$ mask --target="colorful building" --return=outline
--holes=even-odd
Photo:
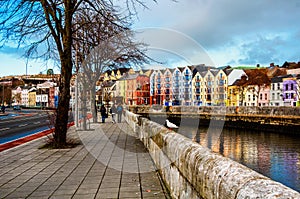
[[[136,79],[137,86],[136,91],[135,97],[136,95],[136,100],[134,99],[136,101],[136,105],[140,105],[144,104],[146,105],[150,103],[150,78],[148,76],[144,75],[138,75]]]
[[[227,79],[227,75],[223,70],[219,70],[219,71],[216,75],[215,80],[216,84],[215,91],[215,104],[219,106],[225,106],[227,102],[227,92],[228,84],[227,86],[228,81]]]
[[[270,100],[270,85],[265,85],[261,86],[259,91],[258,98],[258,106],[269,106]]]
[[[167,106],[172,105],[173,98],[172,97],[172,84],[173,82],[172,77],[172,73],[171,69],[168,69],[167,67],[167,69],[163,71],[163,78],[162,91],[164,94],[164,100],[163,104]]]
[[[271,79],[270,96],[270,101],[269,106],[282,106],[284,105],[283,98],[283,76],[278,76],[280,77],[275,77]]]
[[[299,84],[298,86],[299,77],[293,75],[293,76],[283,78],[283,96],[284,106],[296,106],[299,99]]]
[[[202,93],[204,89],[203,78],[200,72],[196,69],[193,72],[193,76],[192,83],[193,87],[192,92],[192,97],[193,105],[196,106],[202,106],[203,104],[204,97],[203,93]]]
[[[172,73],[172,93],[173,105],[181,105],[182,99],[182,95],[181,86],[182,82],[181,81],[183,77],[181,71],[180,72],[179,68],[175,68]]]
[[[191,66],[187,66],[183,68],[182,73],[182,78],[183,76],[182,83],[182,88],[181,88],[183,95],[182,97],[183,101],[182,105],[188,106],[193,105],[192,96],[192,80],[193,74],[192,70],[195,69]]]

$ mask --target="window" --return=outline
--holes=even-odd
[[[272,86],[272,90],[275,90],[275,84],[273,82]]]
[[[255,95],[253,95],[253,101],[255,101]]]
[[[291,90],[294,90],[294,84],[292,83],[290,87],[291,87]]]
[[[251,100],[251,96],[249,94],[248,96],[248,101],[250,101]]]
[[[277,99],[280,100],[281,98],[281,94],[279,93],[277,93]]]
[[[280,83],[277,83],[277,90],[280,90]]]
[[[288,90],[288,84],[285,85],[285,90]]]
[[[265,93],[265,100],[267,100],[267,93]]]
[[[262,94],[260,94],[260,100],[262,100]]]

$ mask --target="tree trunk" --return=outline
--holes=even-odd
[[[71,59],[68,59],[64,58],[61,63],[61,76],[59,88],[59,98],[57,110],[57,115],[55,125],[55,131],[54,135],[55,141],[58,147],[63,146],[66,144],[66,138],[68,119],[69,104],[70,98],[70,82],[72,74],[72,63]]]
[[[57,110],[57,115],[55,125],[55,131],[54,135],[55,143],[58,147],[63,147],[66,143],[66,136],[68,128],[67,129],[68,120],[68,116],[70,97],[70,82],[72,75],[72,69],[73,65],[72,60],[72,19],[73,5],[71,0],[67,0],[64,2],[65,8],[65,26],[62,31],[62,48],[58,48],[61,64],[61,73],[59,87],[59,98]],[[57,41],[59,46],[59,42]]]

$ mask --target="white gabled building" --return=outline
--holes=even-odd
[[[193,71],[192,73],[193,67],[189,66],[187,66],[182,69],[182,82],[181,86],[182,94],[182,105],[184,105],[189,106],[193,104],[192,95],[192,83]]]
[[[203,105],[204,97],[203,93],[204,87],[204,83],[203,78],[201,74],[198,70],[194,70],[193,74],[192,85],[192,97],[193,105],[196,106],[201,106]]]
[[[175,68],[172,73],[172,81],[173,79],[172,86],[172,93],[173,105],[181,105],[182,93],[181,87],[182,81],[182,74],[179,68]]]
[[[166,68],[163,72],[162,90],[162,91],[164,95],[164,100],[163,104],[166,105],[170,105],[168,106],[172,105],[173,98],[172,97],[172,73],[171,69]]]

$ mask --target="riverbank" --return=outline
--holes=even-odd
[[[261,130],[270,132],[289,133],[300,134],[300,107],[205,107],[183,106],[170,107],[156,106],[130,106],[127,107],[130,111],[141,115],[151,120],[162,124],[167,119],[179,126],[184,122],[184,125],[213,126],[212,125],[231,128],[255,130]]]
[[[187,125],[210,126],[214,126],[218,127],[223,126],[229,128],[246,129],[255,130],[259,130],[271,132],[287,133],[291,133],[300,134],[300,116],[282,116],[258,115],[236,114],[221,114],[199,113],[190,113],[186,112],[182,113],[167,113],[151,112],[149,113],[137,113],[140,115],[158,123],[161,123],[167,119],[179,126],[182,125],[189,126]]]

